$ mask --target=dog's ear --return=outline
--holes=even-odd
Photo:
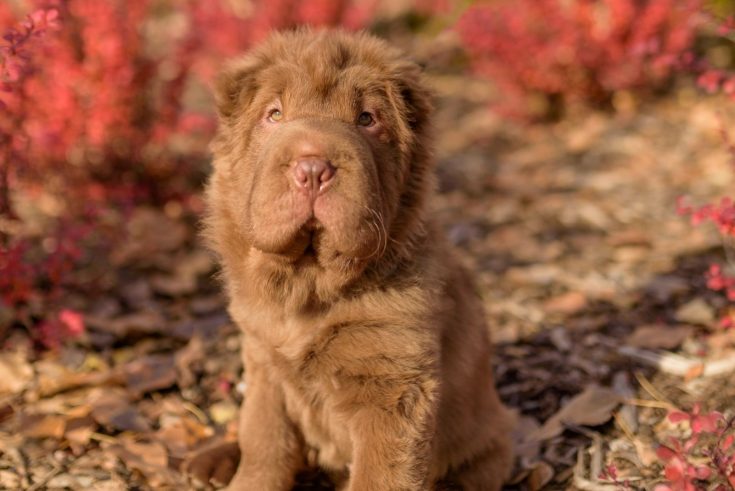
[[[423,133],[427,128],[433,109],[433,93],[425,84],[421,68],[415,63],[408,61],[403,61],[396,64],[393,70],[392,84],[396,89],[400,102],[396,105],[403,120],[407,122],[412,132],[418,135]]]
[[[226,122],[240,109],[246,106],[252,98],[256,88],[256,75],[263,65],[263,59],[253,53],[233,60],[227,63],[217,76],[214,86],[214,93],[217,111],[221,119]]]

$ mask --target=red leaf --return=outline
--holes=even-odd
[[[656,449],[656,453],[659,458],[665,462],[667,462],[673,458],[677,455],[675,451],[665,446],[661,445]]]
[[[81,313],[68,309],[62,309],[58,316],[60,322],[65,326],[68,333],[73,336],[78,336],[84,333],[85,327],[83,317]]]
[[[669,413],[668,417],[669,421],[673,423],[677,423],[683,421],[688,421],[691,417],[690,415],[684,412],[680,411],[674,411]]]
[[[667,480],[673,483],[677,483],[681,481],[685,478],[684,467],[683,462],[678,458],[674,458],[666,465],[664,470],[664,474]]]
[[[712,412],[708,414],[701,416],[695,416],[692,420],[691,424],[693,432],[697,434],[703,432],[711,433],[717,431],[718,424],[721,419],[721,414],[717,412]]]
[[[694,472],[695,476],[699,479],[707,479],[711,476],[712,472],[711,469],[705,466],[700,466],[696,468],[695,468]]]

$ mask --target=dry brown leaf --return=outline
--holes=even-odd
[[[54,438],[59,439],[63,437],[66,424],[66,417],[59,415],[40,415],[26,415],[21,418],[20,427],[20,432],[25,436],[31,438]]]
[[[94,419],[88,415],[83,417],[77,417],[68,419],[65,427],[64,436],[68,442],[72,450],[75,455],[80,455],[91,440],[92,434],[97,430],[97,425]]]
[[[219,425],[223,425],[235,419],[238,414],[238,407],[231,401],[224,400],[216,402],[209,407],[209,414],[213,421]]]
[[[676,311],[674,316],[676,320],[683,323],[707,326],[711,325],[715,319],[715,313],[713,308],[702,298],[698,297],[679,307]]]
[[[677,326],[655,325],[644,325],[636,328],[634,332],[627,338],[626,344],[640,348],[657,349],[673,349],[679,346],[688,337],[692,334],[694,330],[691,326],[681,325]]]
[[[161,419],[161,429],[156,432],[156,437],[165,444],[172,456],[180,458],[184,458],[189,451],[196,447],[198,443],[212,436],[214,432],[213,429],[201,423],[190,417],[170,417]]]
[[[27,356],[23,353],[19,351],[0,353],[0,396],[16,394],[24,390],[30,383],[33,379],[33,369],[27,360]]]
[[[214,263],[210,255],[200,250],[196,250],[177,261],[173,274],[164,274],[154,275],[151,279],[151,285],[155,292],[174,297],[190,294],[196,291],[198,277],[210,273],[213,269]]]
[[[583,294],[579,292],[567,292],[567,293],[554,297],[545,302],[543,306],[544,311],[548,313],[566,314],[568,315],[576,313],[582,310],[587,304],[587,297]]]
[[[127,222],[127,229],[128,239],[117,248],[110,256],[114,265],[124,265],[136,260],[142,263],[150,260],[157,253],[174,251],[182,246],[189,234],[186,225],[181,221],[174,220],[157,210],[150,208],[138,207]]]
[[[81,372],[75,372],[70,370],[64,366],[53,360],[47,359],[36,363],[36,369],[38,373],[38,390],[41,397],[48,397],[61,392],[80,387],[89,386],[96,386],[111,383],[119,383],[117,375],[113,370]]]
[[[541,428],[531,433],[528,439],[545,440],[560,435],[564,430],[564,424],[570,424],[584,426],[596,426],[604,423],[610,419],[615,408],[622,402],[622,398],[612,389],[602,387],[593,384],[588,386],[584,391],[573,398],[553,416],[543,424]]]
[[[159,489],[166,485],[171,483],[174,479],[171,472],[168,468],[168,455],[165,446],[159,442],[141,442],[135,441],[129,438],[121,438],[117,444],[110,447],[110,451],[119,457],[128,469],[137,471],[146,477],[149,485],[155,489]]]
[[[151,277],[151,286],[155,292],[172,297],[184,296],[195,292],[197,288],[197,280],[196,276],[186,275],[169,275],[159,274]]]
[[[182,321],[176,324],[169,332],[170,335],[181,339],[190,339],[196,333],[200,334],[206,339],[211,337],[223,326],[231,322],[227,313],[216,313],[205,317]]]
[[[157,334],[166,331],[166,321],[160,313],[155,311],[141,311],[112,319],[101,317],[88,317],[86,320],[89,328],[96,331],[100,331],[114,335],[117,339],[123,339],[133,335]]]
[[[638,438],[634,438],[633,443],[637,454],[642,464],[646,466],[650,466],[657,462],[659,462],[659,458],[655,450],[651,444],[645,442]]]
[[[554,476],[554,470],[550,465],[544,462],[536,462],[527,479],[527,483],[531,491],[538,491],[542,489],[549,483]]]
[[[175,357],[175,364],[178,374],[178,384],[180,388],[184,388],[189,387],[195,383],[196,379],[195,371],[199,365],[201,365],[206,355],[201,335],[195,334],[184,348],[176,352]]]
[[[216,311],[224,309],[224,300],[222,295],[217,294],[215,295],[204,296],[193,298],[190,304],[190,309],[193,314],[200,315],[210,314]]]
[[[645,288],[646,292],[660,302],[666,302],[678,295],[681,295],[687,292],[691,287],[691,282],[681,277],[668,275],[665,275],[654,278]]]
[[[170,354],[155,354],[131,361],[124,366],[124,371],[126,383],[130,391],[139,396],[152,391],[168,388],[175,384],[177,376],[174,363],[174,355]]]
[[[135,407],[130,404],[129,397],[123,390],[109,390],[103,391],[99,390],[94,392],[90,397],[90,404],[92,408],[92,417],[101,425],[123,431],[147,432],[150,428],[148,423]]]
[[[536,462],[540,454],[541,444],[538,440],[528,439],[527,436],[538,430],[540,426],[536,419],[532,417],[523,415],[519,418],[513,434],[515,455],[519,460],[522,467],[530,468],[534,462]]]
[[[705,363],[698,363],[693,365],[688,369],[684,375],[684,380],[689,381],[699,377],[704,373],[705,367]]]

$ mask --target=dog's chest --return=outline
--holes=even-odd
[[[351,442],[349,432],[349,421],[343,411],[339,411],[339,383],[337,374],[341,367],[329,354],[329,346],[338,333],[323,325],[304,325],[296,321],[288,321],[283,325],[296,336],[287,336],[282,338],[283,342],[273,350],[273,360],[281,381],[287,412],[294,424],[300,429],[309,450],[309,460],[324,467],[337,470],[344,469],[351,460]]]
[[[291,420],[299,429],[302,434],[307,447],[307,457],[312,465],[318,464],[323,467],[342,471],[351,461],[352,446],[348,428],[349,424],[344,414],[337,410],[335,401],[324,389],[321,383],[312,383],[308,381],[295,380],[284,382],[283,387],[287,412]]]

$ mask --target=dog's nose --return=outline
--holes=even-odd
[[[329,161],[320,157],[311,156],[303,157],[296,160],[292,173],[293,180],[298,188],[308,192],[315,196],[324,190],[333,178],[336,170]]]

